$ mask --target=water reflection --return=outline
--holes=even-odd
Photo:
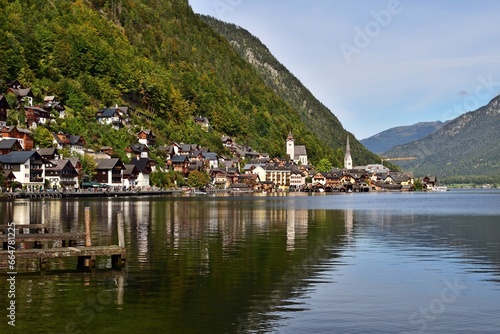
[[[0,202],[4,224],[8,221],[42,223],[47,221],[58,231],[83,231],[84,207],[91,207],[93,245],[105,245],[117,242],[116,228],[117,212],[124,212],[127,250],[127,266],[119,272],[109,270],[109,260],[103,258],[97,265],[101,269],[91,273],[67,272],[68,261],[57,261],[46,275],[32,274],[18,277],[19,330],[26,332],[35,326],[43,333],[61,332],[124,333],[146,332],[198,333],[274,332],[286,324],[293,328],[293,319],[309,314],[324,324],[333,322],[370,325],[354,315],[372,305],[379,305],[381,320],[389,311],[398,316],[399,308],[412,310],[420,295],[408,293],[415,287],[404,289],[405,271],[411,266],[418,267],[432,259],[436,266],[426,264],[425,271],[465,263],[471,271],[486,270],[491,284],[498,281],[499,227],[494,216],[478,218],[473,223],[464,216],[439,216],[414,212],[407,214],[387,207],[360,210],[350,207],[333,210],[317,206],[319,200],[335,204],[350,197],[293,197],[187,197],[83,200],[48,200],[29,202]],[[381,285],[358,297],[358,293],[377,280],[381,279]],[[394,303],[384,308],[388,295]],[[37,308],[39,318],[29,312]],[[27,266],[25,270],[34,272],[36,268]],[[332,290],[331,294],[325,293],[325,286]],[[357,299],[366,301],[361,305],[356,303]],[[5,279],[0,286],[5,289]]]

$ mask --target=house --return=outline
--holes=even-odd
[[[427,190],[431,189],[435,186],[437,185],[437,177],[432,175],[428,175],[422,178],[422,184],[425,185],[425,186]]]
[[[139,144],[133,144],[128,147],[125,149],[126,153],[129,158],[136,157],[144,158],[148,158],[149,149],[147,145],[142,143],[137,143]]]
[[[0,95],[0,127],[2,127],[6,125],[7,120],[8,112],[11,108],[6,98],[2,95]]]
[[[132,159],[130,163],[136,167],[137,172],[136,181],[134,185],[141,188],[146,188],[150,186],[150,175],[153,170],[154,166],[153,161],[148,158],[141,157],[137,157]]]
[[[305,179],[306,179],[304,174],[298,169],[297,168],[293,168],[291,169],[290,180],[290,187],[292,188],[299,189],[303,187],[306,183]]]
[[[101,153],[109,156],[109,157],[113,156],[113,148],[110,146],[102,146],[99,151]]]
[[[290,181],[291,169],[287,167],[283,166],[275,166],[269,165],[265,167],[266,173],[266,181],[274,183],[275,187],[280,189],[285,190],[290,186]]]
[[[23,149],[24,150],[28,151],[33,149],[34,143],[32,132],[26,129],[15,127],[17,126],[3,126],[0,130],[0,134],[3,139],[11,139],[9,138],[17,139],[20,143]]]
[[[52,160],[57,160],[61,157],[60,156],[57,149],[55,148],[39,148],[37,151],[44,159],[49,161]]]
[[[217,153],[211,152],[203,152],[202,155],[203,158],[207,163],[209,169],[218,168],[219,166],[218,162],[218,158]]]
[[[129,189],[135,187],[136,185],[136,181],[139,174],[138,169],[137,171],[136,165],[132,164],[125,164],[125,168],[123,172],[123,186],[125,189]]]
[[[86,146],[86,142],[82,136],[76,135],[67,134],[62,132],[52,134],[54,139],[53,142],[55,146],[56,144],[57,149],[67,149],[73,152],[84,155],[84,147]]]
[[[122,107],[114,106],[116,107],[102,109],[97,112],[96,117],[97,121],[101,124],[111,125],[115,129],[117,130],[122,127],[126,126],[130,122],[129,111],[129,107]]]
[[[45,174],[45,162],[41,155],[35,151],[15,151],[4,155],[0,155],[0,163],[2,164],[5,171],[12,171],[15,177],[16,181],[18,181],[30,191],[36,190],[42,188],[44,184]]]
[[[141,130],[137,135],[138,142],[141,144],[143,144],[149,146],[154,146],[156,143],[156,137],[150,129],[144,129],[146,130]]]
[[[221,189],[226,189],[230,185],[226,184],[227,179],[226,175],[227,175],[226,171],[218,168],[214,168],[216,169],[211,170],[210,175],[213,185],[217,188]]]
[[[0,154],[7,154],[10,152],[17,151],[21,151],[23,150],[21,145],[17,139],[11,139],[13,138],[9,139],[0,140]]]
[[[50,187],[57,189],[64,189],[73,190],[79,188],[78,179],[79,174],[78,172],[69,159],[59,159],[61,160],[53,161],[52,167],[46,167],[45,171],[45,175],[46,179],[50,182]]]
[[[229,136],[223,136],[222,138],[222,142],[223,146],[229,148],[233,146],[233,141],[231,137]]]
[[[172,157],[167,161],[167,165],[171,166],[171,168],[175,171],[182,173],[186,178],[189,172],[189,164],[190,160],[188,156],[182,155],[177,155]]]
[[[45,124],[49,123],[51,118],[50,111],[48,111],[38,106],[26,106],[25,108],[26,122],[26,126],[35,128],[39,125],[41,124]]]
[[[210,123],[208,119],[209,118],[199,116],[198,117],[194,117],[194,120],[195,124],[199,125],[204,131],[208,132],[210,128]]]
[[[263,164],[248,164],[244,166],[244,170],[243,168],[245,174],[254,174],[258,175],[260,182],[262,182],[266,180],[266,174],[265,165]]]
[[[8,85],[7,93],[13,93],[17,98],[19,105],[33,106],[33,100],[34,96],[30,88],[23,88],[25,87],[18,82],[20,81],[15,80],[11,82]]]
[[[46,96],[44,99],[44,103],[42,107],[44,109],[50,112],[53,110],[57,112],[59,114],[59,118],[65,118],[65,111],[66,109],[62,103],[62,102],[58,101],[55,96]]]
[[[123,186],[123,180],[122,176],[125,166],[122,161],[118,158],[112,158],[108,159],[95,159],[96,167],[96,174],[94,178],[97,182],[111,186],[122,188]]]

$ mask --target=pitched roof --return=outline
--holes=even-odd
[[[109,159],[95,159],[95,163],[97,164],[97,169],[112,169],[118,164],[120,164],[123,168],[124,166],[120,159],[118,158],[111,158]]]
[[[18,140],[17,139],[9,138],[10,139],[5,139],[0,141],[0,149],[5,150],[12,149],[15,144],[16,146],[16,142],[20,147],[20,144]]]
[[[38,152],[34,151],[15,151],[5,155],[0,155],[0,162],[2,163],[15,164],[21,164],[32,158],[33,155],[36,155],[34,159],[38,159],[42,160],[42,158]]]
[[[138,172],[148,171],[149,158],[133,158],[130,163],[136,166]]]

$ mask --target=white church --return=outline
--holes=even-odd
[[[290,159],[291,160],[293,160],[296,164],[300,163],[302,165],[308,165],[308,163],[306,147],[302,145],[295,145],[294,142],[293,134],[289,133],[287,138],[286,141],[286,152]]]

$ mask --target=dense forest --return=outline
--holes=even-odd
[[[199,144],[219,153],[224,152],[220,139],[224,135],[232,136],[237,142],[273,156],[285,156],[285,140],[289,132],[293,132],[296,142],[307,146],[310,161],[314,164],[324,157],[337,166],[341,166],[346,133],[339,123],[331,128],[319,128],[320,120],[312,118],[316,125],[307,121],[293,105],[284,101],[262,78],[251,65],[231,48],[230,44],[194,13],[186,0],[163,1],[159,0],[54,0],[50,1],[36,0],[11,1],[0,0],[0,59],[0,85],[6,88],[7,83],[15,79],[33,91],[35,103],[43,100],[45,95],[55,95],[67,108],[67,117],[51,124],[51,131],[60,131],[84,136],[92,148],[110,144],[118,153],[134,141],[134,135],[142,128],[152,129],[157,136],[158,145],[169,144],[173,141]],[[113,105],[129,106],[132,111],[133,122],[131,127],[116,131],[107,126],[96,124],[95,115],[100,108]],[[352,153],[356,164],[376,162],[377,158],[356,141],[352,139]],[[192,120],[196,116],[208,117],[212,131],[205,132]],[[15,115],[8,120],[12,124],[23,124]],[[324,136],[329,131],[338,140],[332,141]],[[314,110],[321,106],[309,105]]]

